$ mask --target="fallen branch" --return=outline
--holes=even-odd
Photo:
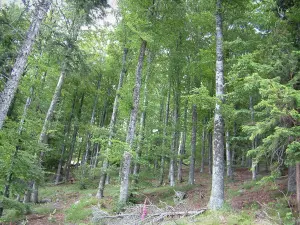
[[[200,209],[202,210],[192,211],[177,211],[179,212],[174,211],[164,212],[149,214],[146,218],[159,216],[160,217],[180,216],[195,216],[203,213],[207,210],[205,209]],[[105,215],[101,216],[102,219],[111,218],[122,218],[127,217],[140,216],[140,214],[119,214],[117,215]]]

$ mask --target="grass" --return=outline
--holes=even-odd
[[[204,225],[217,225],[221,224],[234,225],[238,224],[241,225],[260,224],[255,222],[255,218],[254,215],[250,214],[245,211],[241,211],[237,212],[232,210],[228,204],[225,204],[223,208],[221,210],[215,211],[207,211],[204,213],[195,217],[189,218],[185,218],[174,221],[171,221],[167,224],[171,225],[172,224],[185,225],[189,224]]]
[[[79,222],[87,219],[92,215],[92,211],[91,207],[98,204],[98,199],[94,198],[89,198],[87,199],[82,199],[75,203],[71,205],[71,207],[65,211],[66,215],[66,221],[71,222]]]

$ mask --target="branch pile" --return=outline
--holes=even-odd
[[[174,218],[190,217],[194,217],[205,212],[207,209],[202,209],[190,211],[177,211],[173,207],[167,206],[164,210],[154,205],[146,205],[147,212],[145,216],[145,204],[138,204],[140,205],[135,205],[126,209],[122,214],[110,215],[104,211],[97,207],[93,207],[93,215],[92,222],[97,223],[114,225],[115,224],[129,224],[127,225],[134,224],[157,224],[162,222],[167,219]]]

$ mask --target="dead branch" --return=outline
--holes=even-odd
[[[173,211],[165,212],[155,213],[147,215],[147,217],[157,217],[155,216],[163,217],[180,216],[195,216],[204,213],[206,210],[206,208],[203,209],[195,211]],[[113,218],[120,218],[129,217],[140,216],[140,214],[119,214],[117,215],[105,215],[101,216],[102,219]]]

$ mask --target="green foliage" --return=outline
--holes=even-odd
[[[98,199],[94,198],[88,198],[86,199],[82,199],[72,205],[71,206],[70,208],[66,210],[66,221],[71,222],[79,222],[85,220],[92,214],[92,210],[91,207],[98,204]]]

